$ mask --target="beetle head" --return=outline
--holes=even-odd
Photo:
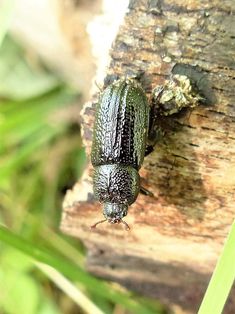
[[[108,222],[113,224],[118,223],[120,223],[123,217],[127,216],[128,206],[127,204],[108,203],[104,203],[104,207],[103,212],[104,216],[108,221]]]
[[[128,205],[126,204],[107,203],[104,203],[103,216],[104,214],[105,219],[98,222],[91,227],[94,228],[95,228],[97,224],[107,221],[112,224],[116,224],[123,223],[128,231],[130,229],[127,223],[121,219],[127,215],[128,207]]]

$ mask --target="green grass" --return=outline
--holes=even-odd
[[[235,222],[234,222],[225,244],[223,251],[219,259],[211,279],[205,295],[199,310],[197,314],[218,314],[222,313],[225,303],[227,299],[235,278]]]
[[[0,15],[0,46],[1,46],[9,27],[9,25],[13,16],[14,9],[16,0],[3,0],[2,2],[1,0]]]
[[[59,229],[62,202],[65,190],[73,185],[81,175],[86,163],[86,158],[81,142],[79,126],[74,122],[74,113],[69,120],[69,111],[74,112],[74,106],[79,110],[79,93],[71,89],[59,78],[49,71],[38,61],[37,67],[25,58],[25,51],[10,37],[6,36],[0,49],[0,194],[0,290],[5,292],[0,294],[0,312],[8,314],[22,313],[27,314],[73,313],[78,311],[78,305],[81,312],[94,313],[114,313],[117,304],[131,313],[165,313],[164,308],[157,302],[149,301],[94,277],[85,271],[84,263],[85,257],[85,251],[80,242],[60,234]]]
[[[123,293],[114,289],[110,289],[109,285],[103,281],[96,278],[85,272],[83,268],[77,264],[71,261],[60,253],[54,250],[48,249],[39,245],[35,246],[35,243],[29,241],[23,238],[18,235],[14,234],[4,227],[0,227],[0,239],[5,243],[17,249],[21,252],[32,258],[37,261],[44,263],[51,266],[56,269],[67,278],[72,282],[77,281],[85,287],[92,293],[96,294],[99,298],[121,304],[125,308],[129,310],[133,313],[142,313],[144,314],[159,313],[156,307],[154,311],[153,311],[150,306],[143,305],[135,299],[131,293]]]

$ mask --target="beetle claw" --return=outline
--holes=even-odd
[[[130,228],[128,224],[123,220],[120,221],[120,222],[125,225],[125,229],[128,230],[130,230]]]
[[[90,226],[92,227],[89,228],[94,229],[95,229],[97,225],[102,223],[108,220],[106,219],[102,219],[104,220],[101,220]]]

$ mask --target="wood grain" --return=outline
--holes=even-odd
[[[126,220],[131,227],[131,231],[126,232],[121,225],[116,226],[105,224],[100,225],[95,231],[90,231],[90,225],[102,218],[102,207],[93,200],[92,193],[91,166],[89,165],[82,179],[75,186],[72,191],[68,191],[64,201],[61,229],[65,232],[81,239],[88,249],[87,268],[95,274],[120,283],[136,291],[161,300],[173,306],[179,306],[187,312],[195,312],[199,305],[235,214],[234,199],[235,191],[235,34],[234,1],[192,1],[188,0],[148,1],[130,1],[128,12],[111,50],[111,61],[105,81],[105,85],[115,76],[122,77],[143,73],[143,83],[148,96],[155,86],[164,84],[173,71],[183,71],[186,64],[200,72],[199,90],[206,99],[205,103],[192,110],[185,111],[166,120],[164,137],[156,146],[154,152],[147,157],[141,170],[143,185],[154,193],[154,197],[140,195],[135,204],[130,207]],[[94,99],[84,106],[82,115],[83,139],[89,157],[90,152],[96,95]],[[234,298],[230,298],[225,313],[234,313],[235,305]]]

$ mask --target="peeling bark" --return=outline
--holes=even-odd
[[[103,217],[101,206],[93,200],[92,193],[91,166],[89,165],[81,181],[76,184],[73,190],[68,192],[65,198],[61,228],[64,232],[80,238],[88,249],[87,267],[90,271],[99,276],[119,282],[129,288],[172,305],[180,306],[186,311],[195,313],[200,303],[235,214],[234,200],[235,192],[235,60],[235,20],[234,16],[235,4],[233,0],[221,1],[187,1],[179,0],[155,1],[140,0],[130,2],[127,14],[111,50],[111,61],[105,81],[106,86],[114,77],[143,74],[143,84],[149,98],[153,88],[164,83],[172,73],[187,73],[196,83],[206,102],[194,109],[187,110],[166,119],[164,127],[166,133],[164,137],[156,146],[154,152],[146,158],[140,174],[144,179],[143,185],[154,193],[154,197],[140,195],[135,204],[130,207],[126,220],[131,227],[131,231],[126,232],[121,225],[115,226],[104,224],[91,232],[89,226]],[[83,107],[83,140],[89,157],[91,142],[96,96],[94,100]],[[228,303],[224,313],[234,313],[235,303],[233,296]],[[198,75],[194,76],[195,68]]]

